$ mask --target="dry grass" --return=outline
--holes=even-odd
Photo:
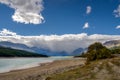
[[[70,71],[65,72],[61,74],[53,75],[47,79],[45,80],[120,80],[120,57],[116,58],[109,59],[101,60],[100,60],[89,63],[91,64],[86,65],[83,67],[78,68]]]

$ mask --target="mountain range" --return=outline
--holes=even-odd
[[[79,55],[83,52],[87,50],[87,48],[79,48],[74,50],[74,51],[70,53],[64,52],[66,51],[58,52],[54,52],[47,49],[40,48],[36,47],[30,47],[24,44],[16,43],[14,43],[6,41],[1,41],[0,43],[0,47],[1,46],[14,49],[22,50],[35,53],[41,54],[49,56],[75,56]],[[120,40],[110,40],[112,41],[107,41],[104,43],[102,44],[108,48],[119,47],[120,47]]]
[[[110,41],[106,41],[103,45],[107,47],[108,48],[120,47],[120,40],[112,40]]]
[[[83,48],[79,48],[75,50],[71,53],[68,53],[64,51],[60,52],[54,52],[47,49],[40,48],[34,47],[30,47],[24,44],[16,43],[14,43],[6,41],[2,41],[1,43],[0,41],[0,46],[6,47],[14,49],[23,50],[27,51],[41,54],[49,56],[74,56],[79,55],[85,50]]]
[[[1,46],[0,47],[0,57],[48,57],[48,56],[41,54],[30,52],[22,50],[14,49]]]

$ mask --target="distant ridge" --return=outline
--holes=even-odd
[[[112,40],[110,41],[106,41],[103,45],[109,48],[118,47],[120,46],[120,40]]]
[[[45,55],[44,55],[31,52],[20,50],[9,48],[4,47],[0,46],[0,57],[49,57]]]
[[[23,44],[18,43],[14,43],[6,41],[1,41],[0,44],[0,46],[13,48],[13,49],[26,50],[24,51],[34,52],[34,50],[33,50],[29,47]]]
[[[64,51],[58,52],[54,52],[47,49],[40,48],[34,47],[30,47],[24,44],[16,43],[14,43],[6,41],[1,41],[0,43],[0,47],[1,46],[14,49],[22,50],[35,53],[46,55],[51,56],[74,56],[79,55],[83,52],[84,52],[85,49],[81,48],[75,49],[73,52],[69,53],[68,53]]]

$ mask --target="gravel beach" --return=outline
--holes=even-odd
[[[9,72],[5,73],[1,73],[0,76],[0,80],[45,80],[47,76],[52,75],[50,74],[55,74],[59,73],[73,69],[74,69],[81,66],[85,64],[86,59],[82,58],[73,58],[75,59],[67,60],[58,60],[53,62],[40,64],[40,66],[32,68],[21,70],[16,70]]]

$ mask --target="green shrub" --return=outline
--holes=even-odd
[[[120,54],[120,48],[113,48],[115,49],[111,49],[112,54]]]
[[[86,54],[87,54],[86,58],[87,56],[87,61],[91,61],[101,59],[109,58],[113,55],[111,55],[111,51],[101,44],[102,43],[97,42],[93,44],[88,47],[88,50]]]

